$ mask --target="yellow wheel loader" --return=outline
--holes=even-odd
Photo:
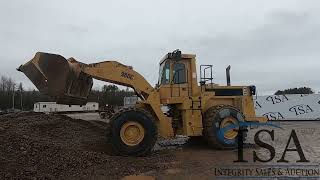
[[[184,135],[190,137],[201,137],[205,139],[209,146],[221,149],[228,149],[237,147],[238,128],[229,129],[223,132],[222,136],[220,130],[231,125],[237,125],[241,122],[264,122],[268,120],[263,117],[256,117],[253,100],[253,96],[256,90],[254,86],[230,86],[230,76],[227,72],[228,85],[222,86],[213,83],[212,65],[200,65],[199,83],[196,68],[196,59],[194,54],[183,54],[178,50],[165,55],[160,61],[159,80],[156,86],[152,87],[143,76],[134,70],[132,66],[124,65],[116,61],[106,61],[89,64],[85,64],[77,61],[73,58],[66,59],[60,55],[38,52],[33,59],[18,68],[32,81],[39,91],[52,97],[58,104],[81,105],[85,104],[93,84],[93,78],[100,80],[133,88],[135,92],[140,99],[133,108],[122,109],[111,117],[109,134],[114,151],[121,155],[140,156],[145,155],[151,151],[159,135],[165,138],[172,138],[176,135]],[[163,106],[168,108],[167,112],[162,111]]]

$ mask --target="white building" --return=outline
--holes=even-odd
[[[85,105],[70,105],[56,104],[56,102],[38,102],[34,104],[34,112],[80,112],[93,111],[97,111],[99,107],[99,104],[96,102],[89,102]]]

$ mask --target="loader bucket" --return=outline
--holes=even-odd
[[[38,52],[33,59],[25,64],[20,66],[17,70],[23,72],[32,82],[38,89],[42,93],[49,96],[59,104],[78,105],[82,105],[86,104],[89,93],[92,87],[93,83],[92,77],[86,74],[81,71],[80,63],[73,60],[66,60],[63,56],[59,55],[46,53]]]

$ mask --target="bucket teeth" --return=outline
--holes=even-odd
[[[82,72],[79,66],[75,60],[71,62],[60,55],[40,52],[37,52],[34,58],[25,64],[20,66],[17,70],[23,72],[32,82],[38,89],[42,93],[48,95],[55,101],[60,104],[70,104],[82,105],[86,104],[88,96],[92,87],[93,83],[92,77]]]

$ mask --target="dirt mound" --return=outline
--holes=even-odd
[[[0,116],[0,118],[8,118],[6,119],[10,118],[23,117],[37,115],[42,114],[44,113],[39,112],[23,111],[20,112],[6,113]]]
[[[37,113],[24,112],[24,113],[7,114],[0,117],[0,179],[9,179],[13,178],[20,179],[77,179],[81,178],[86,179],[118,179],[126,175],[139,174],[153,170],[166,169],[168,162],[173,161],[173,156],[169,153],[165,151],[155,153],[148,157],[139,158],[133,157],[121,157],[112,155],[110,146],[107,142],[106,132],[107,124],[101,121],[86,121],[72,118],[62,115],[48,115]]]

